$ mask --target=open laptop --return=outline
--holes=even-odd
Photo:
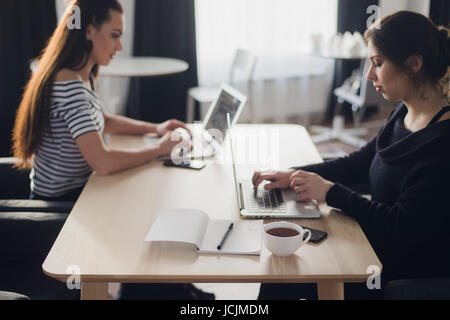
[[[264,190],[264,184],[259,185],[258,190],[254,190],[253,184],[251,179],[245,180],[238,180],[237,175],[231,131],[231,119],[227,114],[227,118],[230,140],[230,145],[232,160],[233,174],[240,212],[242,217],[247,218],[310,218],[320,218],[320,211],[317,205],[314,201],[304,202],[299,202],[294,191],[291,189],[282,190],[280,189]]]
[[[238,120],[243,110],[247,100],[246,96],[234,88],[226,84],[222,84],[220,88],[219,93],[216,98],[212,103],[202,123],[187,125],[191,131],[192,137],[191,143],[193,148],[189,157],[192,159],[198,159],[214,157],[222,151],[222,146],[227,133],[227,114],[230,114],[231,125],[234,125]],[[155,145],[161,138],[145,137],[146,145]],[[162,157],[158,160],[170,160],[170,157]]]

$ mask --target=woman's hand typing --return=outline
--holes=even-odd
[[[301,201],[308,201],[313,199],[319,202],[326,202],[326,196],[328,192],[335,184],[331,182],[314,173],[299,170],[292,173],[290,177],[290,187],[296,192],[297,198]]]
[[[289,188],[290,184],[290,178],[292,174],[296,170],[292,169],[292,170],[286,172],[282,171],[271,170],[262,172],[256,171],[252,179],[255,191],[261,183],[266,180],[272,182],[264,186],[265,190],[276,189],[284,189]]]

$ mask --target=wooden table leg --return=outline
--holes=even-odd
[[[81,300],[109,300],[108,293],[108,283],[97,283],[85,282],[81,284]]]
[[[343,282],[333,281],[321,281],[317,283],[318,292],[318,296],[319,300],[344,300],[344,284]]]

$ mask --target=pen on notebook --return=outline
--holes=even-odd
[[[219,249],[220,251],[223,246],[225,242],[233,227],[234,223],[231,223],[226,232],[221,241],[217,247],[218,251]]]

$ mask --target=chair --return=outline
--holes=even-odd
[[[343,142],[356,147],[362,147],[368,142],[358,137],[367,134],[367,128],[361,128],[361,124],[365,111],[368,106],[381,105],[391,105],[391,103],[384,100],[381,94],[377,93],[375,88],[371,82],[365,78],[370,66],[369,60],[365,60],[357,71],[355,71],[350,82],[348,78],[342,86],[334,90],[334,94],[337,98],[339,104],[335,111],[333,121],[333,125],[331,129],[326,127],[314,126],[311,128],[313,132],[320,133],[319,135],[313,137],[313,143],[319,143],[332,140],[339,140]],[[343,116],[339,115],[339,109],[344,102],[349,102],[352,106],[353,119],[354,129],[344,129],[345,120]]]
[[[72,202],[52,202],[32,200],[27,200],[29,195],[29,172],[18,171],[13,167],[17,160],[13,158],[0,158],[0,179],[7,182],[0,185],[0,278],[1,290],[12,292],[19,292],[33,299],[79,299],[79,292],[67,289],[66,284],[57,281],[45,275],[42,270],[42,264],[51,248],[74,205]]]
[[[250,96],[251,87],[251,83],[255,68],[257,59],[254,55],[247,51],[238,49],[233,60],[229,75],[229,83],[234,86],[238,81],[242,81],[246,83],[248,96]],[[195,101],[199,102],[201,118],[203,118],[207,111],[204,105],[212,103],[218,95],[219,89],[218,87],[196,87],[188,89],[186,116],[186,122],[191,124],[194,120],[194,113]]]

